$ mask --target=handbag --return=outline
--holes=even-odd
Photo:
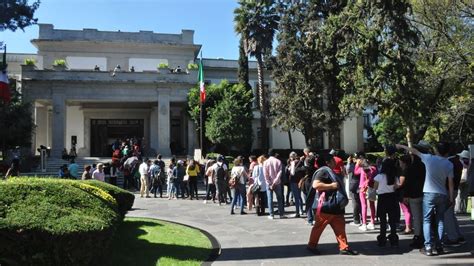
[[[183,178],[183,182],[187,182],[189,179],[189,175],[185,175]]]
[[[260,193],[261,186],[255,183],[254,184],[251,188],[251,192],[254,194],[258,193],[259,191]]]
[[[329,176],[333,182],[338,182],[338,189],[331,191],[324,191],[319,194],[317,209],[317,215],[321,212],[331,214],[343,214],[346,206],[348,205],[348,198],[346,193],[344,190],[344,185],[336,176],[331,173],[331,169],[325,166],[320,169],[314,173],[313,178],[314,179],[316,175],[319,171],[327,171]]]
[[[366,194],[367,199],[370,201],[376,201],[377,193],[376,195],[376,190],[374,188],[370,187],[369,186]]]

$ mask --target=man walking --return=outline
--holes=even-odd
[[[264,162],[263,167],[263,171],[267,187],[267,195],[269,211],[269,219],[274,219],[273,204],[273,192],[275,192],[277,198],[278,208],[280,219],[287,218],[284,214],[283,197],[282,193],[281,184],[282,166],[281,161],[276,158],[273,150],[269,150],[269,158]]]
[[[444,250],[441,241],[444,229],[444,215],[448,207],[455,203],[453,196],[454,190],[453,175],[453,164],[447,158],[449,151],[449,145],[446,143],[438,143],[436,151],[436,155],[426,154],[421,153],[417,149],[397,144],[397,148],[406,150],[419,157],[425,165],[426,170],[425,181],[423,189],[423,232],[425,240],[425,247],[419,251],[428,256],[433,256],[433,248],[436,248],[438,255],[443,254]],[[437,236],[435,231],[434,240],[431,234],[432,218],[433,214],[435,217],[434,226],[437,230]],[[448,186],[449,190],[446,189],[446,178],[448,181]]]

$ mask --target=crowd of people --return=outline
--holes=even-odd
[[[319,254],[317,244],[325,226],[330,225],[335,232],[341,254],[357,256],[358,252],[350,249],[345,231],[344,211],[350,196],[352,200],[353,218],[351,225],[362,231],[375,230],[379,222],[379,233],[375,240],[380,247],[386,246],[399,247],[399,233],[413,235],[411,248],[419,248],[424,255],[443,254],[445,245],[457,245],[466,242],[460,231],[456,214],[466,214],[469,191],[467,183],[474,171],[468,150],[455,153],[446,142],[432,148],[422,142],[412,148],[402,145],[386,146],[385,157],[374,160],[362,152],[347,156],[342,152],[333,150],[328,154],[316,154],[305,148],[300,156],[295,152],[291,152],[287,160],[272,151],[267,154],[246,158],[239,156],[230,162],[222,155],[206,160],[203,165],[193,159],[179,160],[172,158],[167,168],[160,154],[155,160],[141,157],[140,145],[116,142],[112,146],[114,150],[111,164],[87,166],[81,179],[95,179],[116,184],[118,172],[124,175],[124,188],[129,189],[133,187],[140,191],[140,197],[165,197],[169,200],[180,199],[199,200],[198,183],[201,179],[207,189],[203,198],[205,204],[230,205],[229,213],[235,216],[237,209],[242,216],[253,210],[257,216],[267,215],[268,219],[286,219],[288,214],[295,218],[305,218],[308,225],[313,225],[307,249],[315,254]],[[79,179],[78,167],[73,163],[64,169],[68,175]],[[404,222],[400,224],[403,212]]]

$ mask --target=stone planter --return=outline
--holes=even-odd
[[[37,65],[21,65],[22,72],[23,71],[32,71],[37,69],[36,66]]]
[[[58,71],[66,71],[67,69],[67,67],[63,65],[53,65],[53,70]]]

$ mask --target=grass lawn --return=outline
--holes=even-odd
[[[175,224],[152,219],[140,218],[126,218],[119,228],[115,236],[111,249],[111,254],[107,261],[112,265],[134,265],[139,266],[144,265],[148,266],[153,265],[201,265],[203,261],[209,257],[212,249],[211,243],[207,237],[199,231],[191,228]]]

